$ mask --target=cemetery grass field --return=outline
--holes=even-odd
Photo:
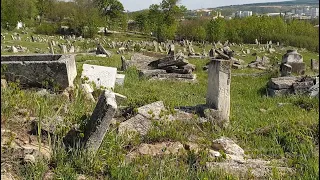
[[[214,139],[224,136],[234,139],[245,152],[253,158],[259,158],[267,160],[276,159],[283,159],[288,167],[296,168],[296,175],[283,175],[275,168],[270,175],[270,179],[319,179],[318,143],[319,125],[319,100],[315,98],[311,99],[303,96],[279,97],[270,98],[266,96],[266,84],[271,77],[276,77],[277,72],[271,71],[266,74],[258,77],[250,76],[231,76],[231,107],[230,126],[225,129],[220,129],[209,122],[203,123],[177,121],[167,122],[155,122],[152,130],[143,138],[136,136],[129,139],[117,135],[116,130],[118,124],[112,126],[108,132],[96,156],[85,154],[76,148],[67,153],[58,142],[51,142],[54,146],[51,161],[40,160],[33,164],[17,164],[14,168],[18,175],[27,179],[42,179],[47,172],[52,172],[55,179],[76,179],[79,174],[83,174],[89,179],[208,179],[238,179],[224,171],[208,171],[205,165],[208,155],[205,151],[199,153],[187,152],[181,155],[157,157],[140,157],[130,162],[124,163],[125,155],[142,143],[151,143],[167,141],[189,142],[191,138],[196,143],[208,148]],[[63,95],[41,97],[36,95],[36,91],[24,90],[19,88],[17,84],[10,83],[8,88],[1,90],[1,125],[5,128],[25,131],[27,123],[20,123],[19,118],[37,117],[42,118],[60,116],[72,124],[83,124],[84,120],[90,116],[95,106],[93,102],[87,101],[79,87],[81,83],[81,69],[83,63],[117,67],[120,71],[121,63],[120,56],[113,52],[113,56],[109,58],[102,58],[80,55],[76,57],[78,76],[75,81],[76,86],[72,94],[71,102],[67,101]],[[151,81],[139,78],[138,71],[132,68],[124,72],[126,76],[124,86],[115,86],[115,92],[125,95],[128,99],[117,106],[129,106],[135,108],[160,100],[171,110],[175,107],[184,106],[194,106],[198,104],[205,104],[207,88],[207,72],[201,69],[209,60],[188,58],[189,63],[196,65],[197,82],[192,83],[171,81]],[[306,50],[303,52],[297,51],[302,54],[307,66],[307,74],[311,74],[310,65],[310,58],[318,59],[317,54]],[[40,48],[48,54],[47,43],[26,43],[20,45],[29,48],[31,54],[33,49]],[[263,71],[244,68],[244,70],[232,70],[232,74],[243,73],[258,73]],[[283,51],[270,55],[271,59],[276,55],[280,62],[281,56],[291,47],[287,47]],[[254,60],[255,56],[248,55],[244,57],[237,57],[248,63]],[[59,130],[59,134],[64,134],[72,127],[63,127]],[[18,44],[14,41],[6,40],[2,46]],[[29,113],[19,114],[18,109],[27,109]],[[246,179],[253,179],[249,172]],[[130,54],[126,54],[125,58],[130,59]],[[87,45],[94,47],[94,43]],[[67,112],[63,111],[66,106]],[[209,51],[209,46],[205,49]],[[98,94],[93,94],[97,98]],[[230,47],[234,49],[239,47]]]

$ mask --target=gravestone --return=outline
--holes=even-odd
[[[97,87],[101,87],[102,86],[108,88],[114,88],[116,79],[117,69],[117,68],[101,66],[85,64],[83,64],[83,70],[81,78],[83,78],[87,77],[89,81],[93,81],[96,85]]]
[[[109,91],[108,91],[103,90],[101,94],[94,110],[85,128],[85,134],[84,139],[85,145],[85,149],[91,152],[96,153],[100,146],[108,129],[112,119],[116,112],[117,108],[115,94]]]
[[[292,75],[291,74],[292,68],[289,64],[282,64],[281,63],[280,68],[281,77],[288,76]]]
[[[303,61],[303,57],[296,51],[298,50],[287,50],[287,53],[283,55],[282,59],[282,63],[289,64],[292,68],[292,73],[296,73],[300,75],[302,75],[304,74],[306,69],[305,64]]]
[[[158,52],[158,42],[154,41],[153,40],[153,45],[155,49],[155,52]]]
[[[228,125],[229,121],[230,109],[230,94],[231,72],[231,61],[229,60],[217,59],[212,59],[209,65],[208,72],[208,86],[206,99],[206,103],[209,107],[214,109],[218,111],[218,124],[222,126],[224,126]]]
[[[319,60],[311,59],[311,68],[313,71],[317,71],[318,73],[319,69]]]
[[[175,49],[175,48],[173,44],[169,45],[169,48],[168,55],[173,56],[174,56],[175,51],[174,53]]]
[[[50,54],[54,54],[54,51],[53,46],[51,41],[48,42],[49,46]]]

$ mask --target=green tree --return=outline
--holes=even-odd
[[[217,41],[223,41],[225,38],[225,29],[226,23],[225,25],[225,20],[221,18],[217,18],[217,19],[210,20],[210,21],[207,26],[207,37],[210,42]]]

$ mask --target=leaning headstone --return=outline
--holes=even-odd
[[[173,44],[172,44],[168,46],[170,47],[169,48],[168,55],[173,56],[174,56],[174,54],[175,48]]]
[[[49,50],[51,54],[54,54],[54,51],[53,46],[51,41],[48,42],[49,48]]]
[[[218,111],[219,115],[218,124],[220,126],[224,126],[228,125],[229,121],[230,109],[230,95],[231,73],[231,61],[229,60],[217,59],[212,59],[209,65],[208,72],[208,87],[207,92],[206,103],[209,107],[214,109]]]
[[[107,51],[99,42],[97,45],[97,49],[96,54],[105,54],[109,57],[111,57],[111,52]]]
[[[155,52],[158,52],[158,42],[154,41],[153,40],[153,45],[155,49]]]
[[[115,114],[117,107],[115,96],[115,94],[109,91],[107,91],[103,90],[99,98],[98,102],[85,128],[85,134],[84,139],[85,145],[85,149],[91,152],[96,153],[100,146],[108,129],[112,119]]]
[[[98,88],[102,86],[108,88],[114,88],[116,79],[117,69],[112,67],[99,66],[95,65],[83,64],[83,70],[81,78],[88,78],[88,80],[94,82]]]

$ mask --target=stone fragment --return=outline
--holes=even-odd
[[[166,70],[159,69],[156,69],[152,70],[143,70],[139,71],[139,76],[142,77],[147,77],[158,76],[160,74],[165,74],[166,72]]]
[[[146,135],[150,128],[151,128],[152,124],[152,122],[147,118],[139,114],[137,114],[137,115],[124,122],[120,123],[118,130],[119,134],[124,135],[122,134],[128,133],[135,132],[141,135]]]
[[[281,64],[280,67],[280,71],[281,77],[290,76],[291,74],[292,68],[293,67],[288,64]]]
[[[297,81],[297,77],[281,77],[277,78],[271,78],[268,83],[268,87],[276,90],[283,89],[287,89],[291,88],[293,83],[296,81]]]
[[[8,84],[7,86],[7,82],[6,79],[1,79],[1,88],[7,88]]]
[[[239,146],[232,140],[229,138],[225,137],[221,137],[218,139],[214,140],[212,145],[213,149],[218,151],[221,150],[227,154],[235,155],[240,156],[244,156],[244,150]]]
[[[120,85],[122,86],[124,83],[125,75],[123,74],[118,74],[117,73],[116,78],[115,84]]]
[[[319,60],[311,59],[311,70],[318,72],[319,72]]]

